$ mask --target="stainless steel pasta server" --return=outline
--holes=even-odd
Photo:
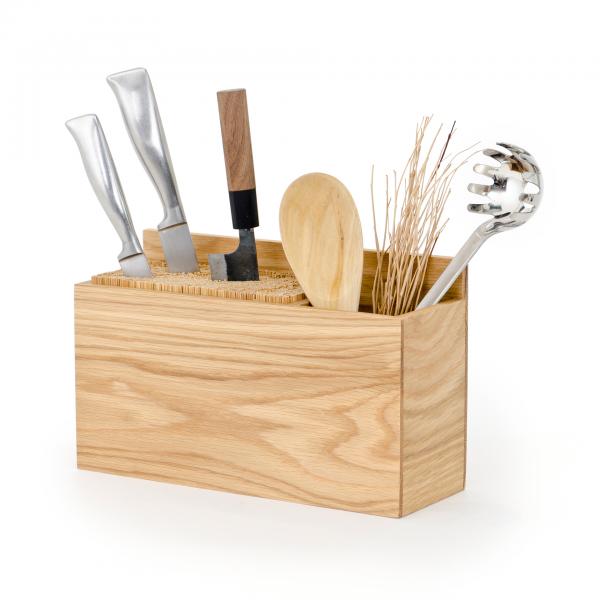
[[[465,268],[470,260],[485,241],[494,235],[520,226],[529,220],[537,210],[541,203],[543,192],[542,174],[533,156],[522,148],[511,144],[497,143],[503,150],[493,149],[483,150],[483,154],[494,159],[499,165],[476,164],[473,169],[476,173],[489,177],[492,181],[488,184],[471,183],[468,187],[469,191],[483,196],[487,200],[483,203],[469,204],[467,208],[470,212],[492,215],[492,219],[485,222],[476,229],[449,264],[435,283],[418,305],[417,309],[426,308],[439,302]]]

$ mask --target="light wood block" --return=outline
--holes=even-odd
[[[200,234],[193,234],[193,240],[198,260],[206,263],[208,253],[225,253],[234,251],[240,242],[238,237],[223,236]],[[258,262],[261,269],[280,271],[293,271],[286,258],[281,242],[274,241],[256,240]],[[377,265],[377,256],[374,250],[365,250],[363,260],[363,277],[361,291],[360,305],[364,307],[372,306],[371,293]],[[147,258],[151,261],[164,261],[165,259],[157,230],[153,229],[144,230],[143,243]],[[449,257],[432,256],[429,261],[424,284],[423,293],[428,291],[450,261]],[[461,299],[467,296],[467,278],[465,272],[456,281],[445,296],[445,300]],[[384,269],[387,269],[387,260],[384,259]]]
[[[402,317],[322,310],[304,306],[287,306],[105,286],[83,283],[75,286],[77,421],[77,455],[80,468],[393,517],[402,516],[456,492],[464,487],[466,402],[466,295]],[[273,258],[282,253],[273,241],[258,245],[271,250]],[[207,239],[194,235],[196,247],[204,247]]]

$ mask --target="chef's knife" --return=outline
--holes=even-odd
[[[118,257],[124,275],[131,277],[151,277],[152,273],[149,265],[136,234],[113,160],[99,120],[96,115],[91,114],[78,117],[67,121],[66,125],[77,143],[87,175],[99,201],[121,239],[123,245],[122,250]]]
[[[107,80],[116,96],[130,137],[140,159],[160,196],[164,209],[164,220],[157,226],[169,272],[193,272],[199,270],[195,250],[183,209],[161,120],[151,82],[146,70],[141,67],[108,76]]]
[[[239,231],[239,244],[236,250],[227,254],[208,254],[212,280],[246,281],[259,279],[259,275],[254,230],[259,224],[255,178],[246,93],[244,89],[225,90],[217,93],[220,120],[233,227]]]

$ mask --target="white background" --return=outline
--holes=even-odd
[[[30,2],[3,2],[0,23],[1,88],[0,137],[2,292],[0,436],[1,481],[0,596],[4,598],[415,598],[598,597],[599,500],[597,254],[600,43],[592,3],[486,2],[210,2]],[[329,172],[346,183],[359,206],[367,246],[372,246],[369,187],[371,163],[382,173],[402,166],[411,147],[415,123],[425,114],[434,114],[439,122],[459,121],[456,150],[479,140],[485,145],[504,139],[529,148],[545,171],[546,192],[541,212],[522,229],[499,236],[483,248],[470,267],[470,352],[468,490],[400,521],[76,471],[72,284],[117,266],[118,241],[92,193],[64,120],[95,111],[103,123],[138,230],[157,225],[162,212],[156,195],[132,150],[105,75],[145,65],[153,80],[188,218],[194,232],[231,232],[215,91],[240,86],[248,89],[261,222],[259,237],[278,239],[278,206],[284,189],[297,175],[314,170]],[[447,212],[451,219],[437,252],[451,255],[481,219],[466,212],[468,169],[456,181]]]

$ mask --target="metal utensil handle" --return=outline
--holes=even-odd
[[[121,239],[123,246],[118,258],[120,260],[143,252],[142,248],[135,231],[117,172],[100,122],[96,115],[85,115],[67,121],[66,125],[77,143],[88,178],[100,203]]]
[[[115,94],[123,116],[127,130],[138,155],[160,196],[164,210],[164,219],[158,226],[158,230],[186,222],[185,216],[181,202],[168,147],[150,78],[146,70],[141,68],[131,70],[111,75],[106,79]]]
[[[418,305],[417,310],[431,306],[438,303],[444,296],[466,267],[470,260],[476,253],[483,243],[489,238],[492,233],[488,230],[487,223],[484,223],[475,230],[448,265]]]

